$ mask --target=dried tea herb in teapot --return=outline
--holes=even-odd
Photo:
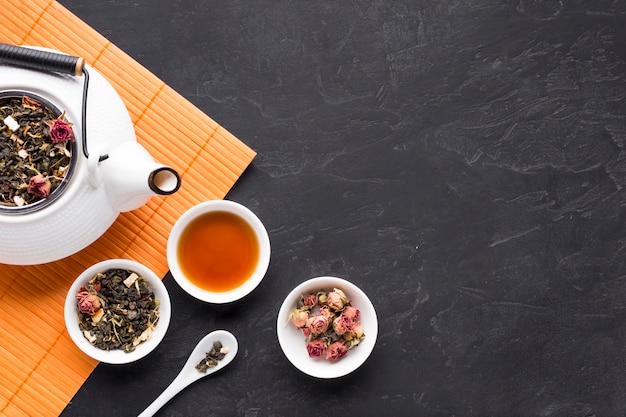
[[[28,205],[48,197],[59,187],[66,175],[69,168],[72,155],[71,144],[75,139],[71,123],[66,120],[64,111],[61,115],[49,106],[31,97],[25,95],[20,97],[12,96],[0,98],[0,205],[13,207]]]
[[[117,269],[111,269],[103,273],[98,273],[89,281],[88,285],[80,288],[76,295],[78,311],[79,325],[86,339],[92,344],[99,348],[106,350],[121,349],[126,352],[133,352],[137,345],[150,339],[159,318],[159,300],[155,299],[155,295],[146,278],[140,276],[131,270]]]
[[[222,360],[229,351],[229,347],[223,347],[220,341],[214,342],[211,350],[205,354],[205,357],[194,367],[200,372],[205,373],[209,367],[210,368],[217,366],[218,361]]]

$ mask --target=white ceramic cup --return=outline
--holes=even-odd
[[[258,286],[266,274],[270,259],[270,240],[266,229],[258,217],[250,210],[241,204],[227,200],[210,200],[196,205],[187,210],[175,223],[168,238],[166,255],[169,268],[173,277],[181,288],[193,297],[206,302],[220,304],[236,301],[246,296]],[[239,286],[231,290],[220,292],[207,290],[195,285],[181,269],[178,257],[178,245],[182,233],[191,222],[202,215],[213,211],[225,211],[236,215],[250,225],[258,241],[259,247],[259,256],[257,264],[250,277]]]

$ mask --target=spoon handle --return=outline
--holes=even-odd
[[[161,394],[137,417],[148,417],[152,416],[162,407],[185,387],[187,384],[184,383],[183,373],[184,369],[179,374]]]

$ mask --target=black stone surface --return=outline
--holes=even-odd
[[[236,416],[251,417],[328,415],[469,416],[623,416],[626,412],[626,211],[626,1],[513,0],[279,1],[151,0],[59,1],[259,153],[227,197],[253,209],[267,226],[273,246],[271,265],[264,281],[249,297],[227,306],[206,305],[185,295],[169,275],[164,278],[173,302],[173,322],[161,347],[146,359],[128,366],[99,365],[64,411],[62,417],[138,415],[176,376],[196,341],[218,327],[232,331],[240,340],[240,354],[225,371],[195,384],[169,402],[157,416]],[[302,374],[285,359],[276,339],[276,317],[283,297],[300,282],[318,275],[339,275],[357,284],[371,297],[379,317],[379,338],[370,359],[354,373],[336,380],[318,380]]]

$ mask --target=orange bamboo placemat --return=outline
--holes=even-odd
[[[55,49],[84,58],[110,82],[124,100],[134,124],[138,141],[158,160],[168,163],[181,173],[183,185],[176,194],[163,198],[154,197],[143,208],[121,215],[110,229],[94,244],[69,258],[49,264],[28,267],[0,265],[0,416],[58,415],[76,392],[97,364],[76,348],[65,330],[63,318],[63,303],[69,285],[82,269],[94,263],[108,258],[121,257],[135,259],[151,267],[162,276],[167,272],[165,250],[168,233],[173,223],[184,210],[200,201],[223,198],[255,156],[255,152],[173,90],[114,45],[54,0],[2,0],[3,21],[0,27],[0,42],[19,45],[36,45]],[[186,138],[183,146],[171,146],[170,137]],[[169,125],[168,120],[187,120],[185,124]]]

